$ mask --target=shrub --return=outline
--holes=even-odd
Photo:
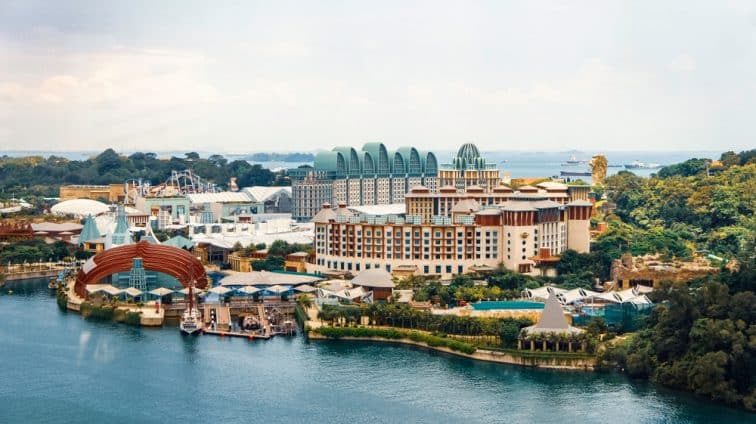
[[[321,327],[311,330],[326,337],[336,339],[344,337],[369,337],[382,338],[391,340],[406,339],[419,343],[424,343],[430,347],[444,347],[456,351],[468,354],[474,353],[476,349],[473,345],[460,341],[437,336],[416,331],[406,331],[393,329],[357,327],[352,328],[330,327]]]
[[[136,326],[140,326],[140,313],[138,312],[127,312],[126,315],[125,320],[124,322],[129,325]]]
[[[58,305],[61,310],[66,311],[67,309],[67,304],[68,298],[66,294],[66,293],[61,290],[59,292],[58,290],[56,297],[56,301]]]

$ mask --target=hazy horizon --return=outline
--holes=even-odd
[[[577,2],[465,2],[435,1],[362,3],[282,1],[270,2],[131,1],[127,2],[0,0],[0,147],[36,151],[98,151],[111,147],[118,151],[212,151],[227,154],[310,151],[341,145],[360,146],[367,141],[381,141],[392,147],[411,145],[424,150],[453,151],[465,142],[473,142],[483,151],[743,151],[756,146],[756,128],[752,124],[756,103],[756,5],[749,1],[699,2],[677,0],[666,2],[593,1]]]

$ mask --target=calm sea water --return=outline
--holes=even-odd
[[[77,314],[60,312],[44,281],[8,284],[0,296],[0,423],[121,422],[161,423],[166,422],[204,423],[253,422],[395,423],[400,422],[438,423],[453,422],[482,423],[600,423],[607,422],[724,423],[754,422],[756,415],[710,403],[681,393],[662,390],[648,384],[632,382],[620,375],[540,371],[511,366],[481,363],[402,346],[337,342],[306,342],[301,338],[278,338],[268,341],[180,336],[176,328],[136,329],[122,325],[85,321]]]
[[[574,155],[577,160],[590,160],[591,156],[598,153],[604,154],[607,158],[609,165],[622,165],[631,163],[636,160],[646,163],[654,163],[662,165],[667,165],[681,162],[694,157],[719,159],[721,152],[707,151],[661,151],[657,152],[637,151],[583,152],[578,151],[564,152],[530,152],[508,151],[481,151],[481,155],[486,158],[489,163],[494,163],[504,173],[508,173],[512,178],[529,177],[544,177],[559,176],[561,170],[570,171],[588,171],[588,165],[564,167],[560,166]],[[99,152],[47,152],[43,153],[31,151],[0,151],[0,155],[6,154],[10,156],[47,155],[53,154],[71,159],[83,160]],[[272,170],[295,168],[304,164],[313,164],[305,162],[260,162],[248,161],[253,164],[259,164]],[[439,164],[449,163],[457,151],[435,151]],[[633,170],[637,175],[648,176],[658,170]],[[174,155],[183,158],[183,152],[165,152],[158,155],[168,157]],[[623,167],[609,167],[607,175],[612,175],[625,168]],[[229,160],[244,159],[246,155],[225,155]],[[212,153],[202,152],[201,156],[206,157]]]

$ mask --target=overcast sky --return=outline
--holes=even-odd
[[[121,150],[193,150],[227,152],[296,151],[382,141],[392,148],[409,144],[425,149],[451,150],[470,140],[484,150],[739,150],[756,147],[756,1],[494,1],[490,2],[328,1],[205,2],[183,1],[0,1],[0,150],[69,150],[115,148]]]

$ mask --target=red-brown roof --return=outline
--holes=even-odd
[[[172,276],[181,282],[184,287],[188,287],[189,283],[194,280],[195,286],[202,289],[206,287],[208,282],[204,267],[200,261],[190,253],[182,249],[170,246],[154,244],[145,241],[141,241],[137,243],[111,248],[94,256],[89,260],[94,262],[94,267],[85,267],[77,273],[75,288],[76,293],[84,297],[88,296],[84,287],[88,284],[93,284],[110,275],[121,272],[128,272],[132,267],[132,258],[142,257],[142,263],[145,270],[162,272]],[[88,272],[83,271],[88,268]]]

